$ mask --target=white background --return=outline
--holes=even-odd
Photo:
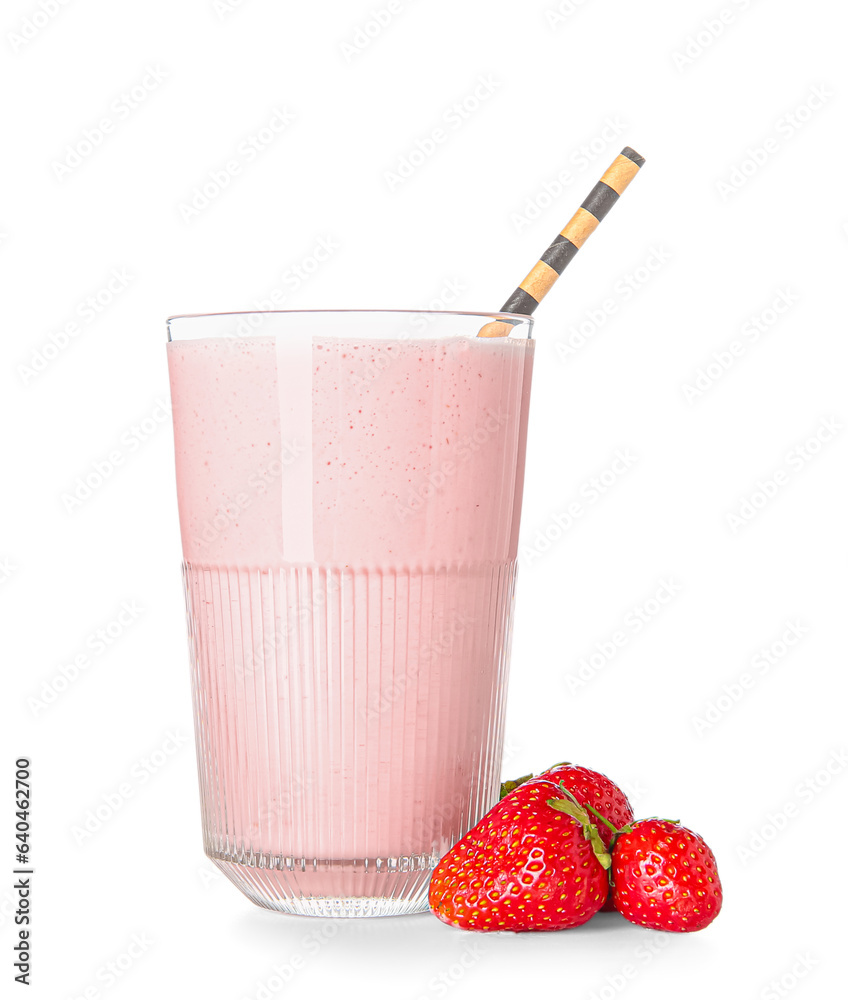
[[[397,0],[379,31],[371,20],[389,1],[299,3],[268,0],[67,0],[24,45],[14,37],[39,10],[36,0],[7,0],[2,9],[2,182],[0,262],[4,312],[2,586],[5,662],[0,868],[13,868],[12,763],[22,753],[34,761],[34,997],[197,996],[236,1000],[272,996],[482,997],[551,988],[568,997],[760,997],[821,995],[841,984],[846,766],[844,657],[846,452],[844,278],[847,252],[844,25],[837,3],[582,0]],[[200,844],[170,425],[157,401],[167,399],[164,318],[171,313],[254,308],[277,288],[287,307],[499,307],[625,143],[645,154],[648,163],[537,314],[537,347],[505,770],[511,776],[567,759],[606,771],[629,791],[639,814],[677,816],[705,835],[716,852],[727,898],[721,918],[702,934],[671,936],[641,930],[610,914],[570,933],[480,936],[449,929],[430,916],[333,924],[261,912],[212,871]],[[233,158],[241,167],[227,187],[187,221],[179,206]],[[596,503],[580,491],[625,448],[637,459]],[[12,983],[11,873],[0,885],[3,990]],[[399,185],[386,176],[441,124],[448,137]],[[66,496],[116,449],[123,461],[97,490],[69,510]],[[237,149],[277,114],[295,117],[250,163]],[[142,610],[98,656],[87,642],[133,600]],[[123,783],[132,792],[94,834],[74,832]],[[698,397],[684,391],[736,339],[744,352],[703,373]],[[611,658],[586,661],[618,631],[627,639]],[[77,309],[96,293],[111,301],[88,321]],[[565,529],[552,520],[577,499],[583,515]],[[665,579],[680,591],[664,606],[648,603]],[[309,259],[321,238],[338,246],[317,269]],[[83,652],[90,660],[70,683],[59,670]],[[106,116],[113,127],[93,150],[84,141]],[[630,624],[638,607],[658,611],[638,634]],[[754,517],[731,524],[761,485]],[[121,961],[135,934],[146,944],[137,960]],[[790,648],[779,645],[790,622],[805,634]],[[105,293],[113,269],[127,272],[118,294]],[[453,104],[465,105],[459,128],[443,119]],[[791,303],[779,317],[767,310],[782,293]],[[481,78],[489,81],[487,97],[471,110]],[[777,643],[773,666],[753,658]],[[130,967],[110,982],[108,962]],[[120,96],[147,84],[144,101]],[[64,349],[60,330],[78,322]]]

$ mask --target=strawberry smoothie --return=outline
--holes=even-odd
[[[341,336],[296,329],[298,314],[279,314],[286,329],[264,326],[251,337],[204,337],[200,318],[174,320],[168,350],[206,854],[256,903],[279,910],[335,916],[410,912],[426,908],[426,880],[439,859],[497,799],[533,345],[526,333],[499,339],[475,338],[479,317],[442,317],[426,334],[368,337],[368,314],[335,321],[365,335]]]

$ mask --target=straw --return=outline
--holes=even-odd
[[[567,266],[617,201],[646,160],[628,146],[623,149],[593,188],[580,207],[537,262],[530,272],[501,308],[499,312],[525,315],[532,314]],[[484,325],[477,334],[482,337],[500,337],[509,335],[514,325],[507,320],[495,320]]]

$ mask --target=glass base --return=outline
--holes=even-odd
[[[439,858],[422,856],[336,861],[327,860],[257,857],[233,861],[210,853],[211,860],[238,889],[258,906],[283,913],[328,918],[394,916],[423,912],[428,909],[428,890],[431,873]]]

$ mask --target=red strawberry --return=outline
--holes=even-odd
[[[590,805],[618,830],[633,821],[634,812],[626,795],[618,786],[602,773],[568,763],[554,765],[540,776],[556,782],[563,782],[581,805]],[[606,824],[599,822],[597,827],[605,847],[609,848],[613,832]],[[615,911],[611,894],[602,908],[603,912]]]
[[[626,795],[614,782],[602,773],[568,763],[556,765],[539,775],[558,784],[562,782],[575,797],[580,804],[591,806],[618,830],[633,821],[634,812]],[[603,823],[598,823],[598,830],[605,846],[609,847],[613,831]]]
[[[609,856],[589,815],[549,780],[535,779],[521,785],[500,802],[441,859],[432,876],[429,897],[431,909],[443,922],[469,930],[554,930],[585,924],[600,908],[607,897]]]
[[[632,824],[630,832],[621,832],[615,840],[612,869],[613,898],[615,906],[629,921],[657,930],[692,932],[706,927],[719,913],[722,903],[722,891],[713,853],[699,835],[673,821],[647,818]]]

